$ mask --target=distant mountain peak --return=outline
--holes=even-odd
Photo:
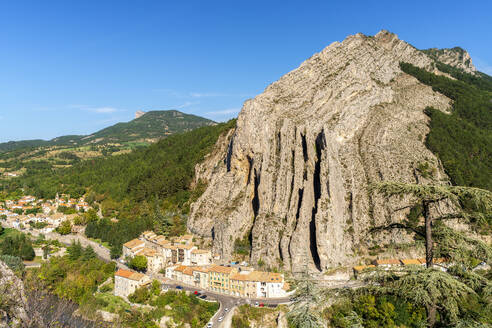
[[[135,119],[136,119],[144,115],[146,112],[141,110],[139,110],[135,112]]]

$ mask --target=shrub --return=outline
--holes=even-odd
[[[128,262],[130,263],[128,263],[131,268],[137,271],[144,272],[147,270],[147,259],[145,256],[137,255]]]

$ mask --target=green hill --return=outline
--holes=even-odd
[[[175,110],[167,111],[150,111],[128,122],[116,124],[89,135],[70,135],[58,137],[51,140],[30,140],[9,142],[0,144],[0,179],[9,179],[8,175],[2,175],[3,172],[13,173],[20,175],[27,174],[31,175],[43,173],[44,171],[69,167],[81,161],[114,155],[121,155],[156,142],[161,139],[177,133],[187,132],[200,127],[216,125],[215,122],[198,116],[186,114]]]
[[[0,143],[0,152],[6,152],[26,148],[48,147],[55,146],[79,146],[95,144],[122,143],[139,140],[152,139],[158,139],[176,133],[185,132],[203,126],[216,124],[213,121],[197,116],[180,112],[176,110],[166,110],[164,111],[149,111],[140,117],[125,123],[118,123],[87,136],[81,135],[72,135],[57,137],[50,140],[43,140],[39,139],[33,140],[12,141],[4,143]]]

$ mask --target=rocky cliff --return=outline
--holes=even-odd
[[[0,261],[0,327],[29,327],[30,319],[26,310],[27,306],[27,299],[24,291],[24,287],[22,282],[10,269],[7,265]]]
[[[431,57],[443,63],[459,68],[468,73],[473,74],[477,71],[474,65],[473,65],[471,57],[467,51],[459,47],[449,48],[440,49],[434,48],[428,49],[423,51]]]
[[[392,216],[403,218],[407,212],[392,210],[407,204],[405,199],[388,203],[368,191],[368,184],[373,181],[390,180],[425,183],[429,178],[443,184],[448,180],[438,160],[423,144],[428,130],[428,118],[422,111],[427,105],[445,111],[450,107],[450,100],[400,70],[399,63],[406,62],[430,70],[435,70],[432,58],[387,31],[382,31],[373,37],[360,34],[347,37],[344,41],[333,43],[266,88],[264,92],[253,99],[246,101],[238,117],[236,129],[220,140],[213,154],[196,168],[196,179],[208,181],[208,187],[198,201],[193,204],[188,224],[189,230],[212,240],[214,250],[227,259],[233,255],[235,239],[248,238],[251,249],[251,263],[256,264],[260,259],[269,267],[279,267],[296,272],[304,270],[306,263],[312,271],[324,271],[335,266],[357,263],[369,246],[403,242],[408,238],[401,232],[377,236],[367,234],[370,228],[383,223]],[[425,179],[419,169],[425,162],[432,169]]]
[[[6,264],[0,261],[0,328],[57,328],[62,327],[85,328],[92,328],[96,327],[101,328],[108,327],[108,325],[99,321],[90,321],[82,318],[77,312],[78,305],[67,300],[61,299],[45,291],[39,286],[25,286],[24,282],[17,276],[12,271]]]

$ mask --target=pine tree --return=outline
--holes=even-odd
[[[406,229],[425,239],[426,253],[426,269],[416,268],[382,272],[371,276],[367,279],[378,282],[378,286],[373,286],[372,292],[393,294],[414,304],[423,306],[427,309],[428,327],[434,327],[436,320],[436,312],[440,311],[441,319],[456,325],[459,321],[459,309],[458,304],[470,295],[474,295],[490,283],[482,281],[482,285],[470,283],[471,276],[463,274],[463,270],[469,271],[474,259],[490,263],[492,259],[492,248],[481,241],[454,230],[447,225],[446,221],[459,219],[465,222],[490,231],[490,220],[492,216],[492,193],[486,190],[471,187],[409,184],[393,182],[382,182],[371,186],[372,190],[379,192],[387,198],[395,197],[410,196],[414,199],[414,203],[404,208],[414,208],[420,206],[424,222],[423,226],[406,222],[395,222],[372,229],[373,232],[395,229]],[[456,266],[447,272],[443,272],[434,268],[433,258],[437,254],[447,258]],[[441,204],[447,204],[453,211],[441,212]]]
[[[169,229],[171,225],[169,215],[164,215],[161,210],[157,196],[156,199],[154,203],[154,210],[153,217],[154,229],[157,234],[160,234],[166,236],[169,234]]]
[[[310,278],[308,271],[307,262],[305,262],[305,267],[300,278],[296,279],[296,290],[291,308],[287,316],[289,323],[289,327],[296,328],[322,328],[326,326],[320,316],[320,309],[324,302],[324,295],[314,279]]]

